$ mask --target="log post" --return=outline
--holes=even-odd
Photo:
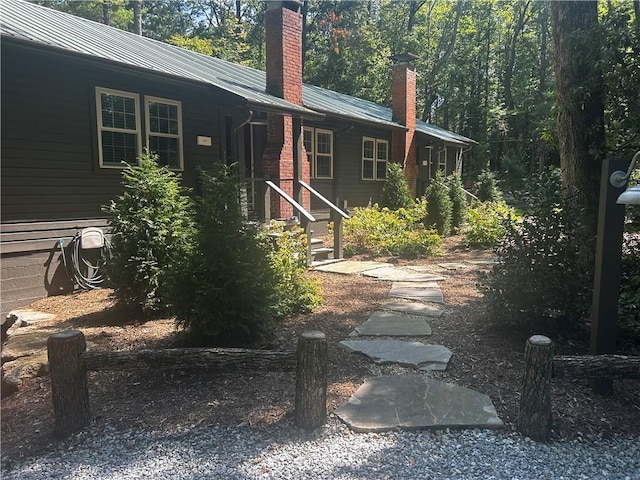
[[[85,368],[81,364],[80,355],[87,349],[84,335],[79,330],[69,330],[49,336],[47,343],[51,383],[51,394],[53,403],[55,422],[55,436],[63,438],[88,426],[90,422],[89,401],[87,377]]]
[[[327,344],[326,335],[319,331],[306,331],[298,338],[297,355],[296,388],[295,401],[295,423],[300,427],[308,430],[312,430],[321,426],[325,423],[326,417],[327,364]]]
[[[525,349],[525,367],[523,379],[523,385],[518,418],[518,431],[536,441],[544,441],[548,439],[551,427],[551,401],[550,394],[553,363],[553,342],[545,336],[535,335],[528,339]]]

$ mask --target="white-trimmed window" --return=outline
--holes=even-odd
[[[182,125],[181,102],[167,99],[145,96],[145,117],[146,121],[147,145],[150,151],[158,155],[158,163],[169,168],[183,170]]]
[[[141,150],[139,95],[132,93],[96,87],[96,97],[98,137],[99,163],[101,167],[110,168],[119,168],[123,167],[122,161],[131,164],[136,164]]]
[[[319,179],[329,179],[333,178],[333,132],[330,130],[308,127],[303,127],[303,135],[305,148],[310,165],[311,177]]]
[[[367,180],[384,180],[386,177],[386,172],[389,155],[389,142],[385,140],[368,137],[363,137],[362,146],[362,179]]]
[[[445,147],[438,151],[438,169],[444,171],[442,172],[446,173],[447,165],[447,148]]]

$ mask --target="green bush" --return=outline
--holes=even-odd
[[[446,184],[449,189],[449,196],[451,200],[452,207],[451,224],[452,230],[457,233],[466,221],[468,211],[468,207],[465,190],[464,191],[460,174],[456,173],[449,175],[446,179]]]
[[[488,170],[484,170],[477,178],[477,197],[482,202],[498,200],[502,197],[501,196],[497,186],[497,182],[495,174]]]
[[[134,166],[128,165],[123,172],[124,193],[103,210],[108,214],[111,231],[111,256],[107,264],[108,277],[118,299],[125,302],[138,305],[147,313],[166,310],[169,306],[175,272],[182,268],[181,264],[189,255],[195,230],[193,220],[192,203],[187,195],[187,190],[180,186],[178,175],[164,167],[158,166],[156,156],[146,152],[139,158],[139,164]]]
[[[175,293],[175,305],[178,324],[190,334],[192,341],[198,344],[235,345],[248,345],[263,341],[268,338],[270,322],[272,318],[278,279],[270,263],[270,248],[266,236],[261,235],[257,225],[245,221],[240,204],[240,196],[233,169],[221,164],[215,175],[201,174],[203,196],[197,204],[197,219],[198,229],[195,247],[186,268],[182,271]]]
[[[410,209],[401,208],[395,211],[385,208],[380,209],[377,204],[372,207],[356,208],[351,218],[344,222],[344,249],[346,255],[365,253],[375,256],[387,256],[414,257],[432,255],[438,252],[441,245],[441,238],[434,231],[425,229],[422,223],[425,209],[425,200],[420,200]]]
[[[427,207],[425,219],[425,225],[429,228],[435,229],[439,235],[444,236],[448,235],[451,229],[452,213],[452,202],[450,198],[448,189],[445,183],[445,177],[443,172],[439,170],[436,174],[435,178],[426,189],[425,196]]]
[[[618,315],[620,332],[620,339],[629,340],[640,344],[640,235],[627,233],[624,239],[622,259],[622,269],[621,284],[619,300],[619,311]]]
[[[409,188],[401,165],[397,163],[389,163],[387,169],[387,174],[382,191],[382,206],[387,207],[392,210],[396,210],[400,208],[412,208],[414,201],[413,197]]]
[[[515,211],[511,208],[503,201],[495,201],[491,202],[477,203],[469,210],[467,216],[467,222],[462,231],[463,239],[463,243],[468,246],[483,248],[492,248],[497,246],[503,239],[507,232],[507,227],[506,222],[515,220]]]
[[[497,247],[498,262],[486,277],[483,287],[485,300],[490,314],[495,318],[504,321],[533,321],[551,317],[577,323],[584,319],[590,307],[592,285],[591,272],[587,271],[581,261],[585,247],[582,242],[583,234],[581,208],[576,201],[562,196],[559,178],[546,176],[542,190],[548,195],[533,196],[532,210],[536,214],[525,216],[520,223],[505,223],[507,230],[504,241]]]
[[[270,237],[273,247],[270,253],[270,262],[275,271],[277,281],[276,286],[275,304],[272,308],[275,317],[282,317],[311,312],[321,303],[320,288],[318,283],[307,276],[307,238],[302,229],[290,230],[284,230],[284,222],[273,222],[266,229],[264,234]]]

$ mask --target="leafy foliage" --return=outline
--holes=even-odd
[[[389,163],[387,169],[387,173],[382,192],[382,205],[392,210],[396,210],[400,208],[412,208],[415,203],[410,191],[401,165],[397,163]]]
[[[427,227],[435,229],[439,235],[444,236],[448,235],[451,229],[452,215],[452,202],[449,195],[449,191],[445,183],[445,177],[443,172],[439,170],[436,174],[435,178],[426,189],[425,196],[427,207],[426,214],[424,222]]]
[[[477,192],[478,199],[482,202],[492,201],[500,199],[500,193],[497,186],[497,180],[495,174],[489,170],[485,170],[478,176],[477,183]]]
[[[497,247],[504,238],[508,230],[508,223],[515,221],[515,211],[511,208],[503,201],[494,201],[492,202],[484,202],[478,203],[471,208],[468,213],[466,226],[463,230],[464,244],[474,247],[485,248]]]
[[[199,344],[245,345],[267,338],[277,280],[269,261],[269,246],[256,225],[246,222],[240,206],[239,193],[232,168],[225,165],[219,165],[219,169],[214,176],[201,172],[203,195],[197,205],[197,226],[196,244],[186,268],[182,271],[176,288],[174,303],[177,315],[177,322],[190,334],[192,339]]]
[[[347,255],[366,253],[376,256],[385,256],[390,255],[410,258],[436,254],[441,244],[441,238],[434,231],[425,229],[422,223],[425,207],[424,200],[418,200],[411,209],[400,208],[394,211],[387,208],[380,208],[377,204],[372,207],[356,208],[351,218],[344,223],[344,248]]]
[[[269,256],[271,264],[275,271],[276,279],[276,304],[271,308],[275,317],[282,317],[311,312],[321,303],[320,288],[318,283],[306,275],[307,269],[307,239],[303,229],[285,230],[283,222],[273,222],[264,234],[271,238],[273,247]]]
[[[107,264],[108,276],[118,298],[127,303],[137,304],[146,312],[163,311],[169,306],[174,276],[182,267],[182,262],[190,253],[195,230],[192,214],[192,205],[186,191],[179,183],[179,176],[165,167],[157,166],[157,156],[146,152],[140,157],[138,165],[128,165],[123,172],[124,193],[103,210],[109,215],[109,225],[111,229],[111,257]]]
[[[446,184],[449,189],[449,196],[451,200],[452,209],[451,222],[451,227],[454,232],[458,232],[467,219],[468,209],[466,194],[463,188],[461,177],[457,172],[448,176],[446,180]]]
[[[526,216],[518,224],[507,222],[505,239],[497,248],[498,262],[485,279],[483,287],[485,301],[492,316],[503,321],[533,321],[548,317],[561,318],[576,323],[585,317],[590,305],[591,275],[581,260],[585,246],[581,243],[583,225],[580,206],[569,197],[564,197],[557,177],[546,177],[539,190],[548,192],[546,198],[538,193],[532,196],[531,210],[534,214]]]

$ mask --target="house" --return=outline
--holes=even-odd
[[[462,155],[475,141],[415,119],[415,75],[410,56],[398,56],[393,67],[393,108],[389,109],[374,103],[302,83],[300,1],[269,2],[266,17],[267,73],[186,50],[20,0],[0,1],[2,121],[2,189],[1,193],[2,313],[41,297],[69,290],[69,283],[58,259],[61,248],[80,228],[105,225],[102,207],[119,194],[123,161],[133,164],[145,145],[158,154],[162,163],[180,172],[186,185],[196,186],[196,166],[207,170],[219,162],[237,162],[243,167],[249,207],[264,212],[265,181],[271,181],[312,211],[325,205],[300,186],[300,179],[338,206],[362,206],[379,199],[388,161],[401,162],[412,188],[420,191],[436,169],[461,170]],[[272,217],[287,217],[295,211],[283,198],[273,194],[269,204]]]

